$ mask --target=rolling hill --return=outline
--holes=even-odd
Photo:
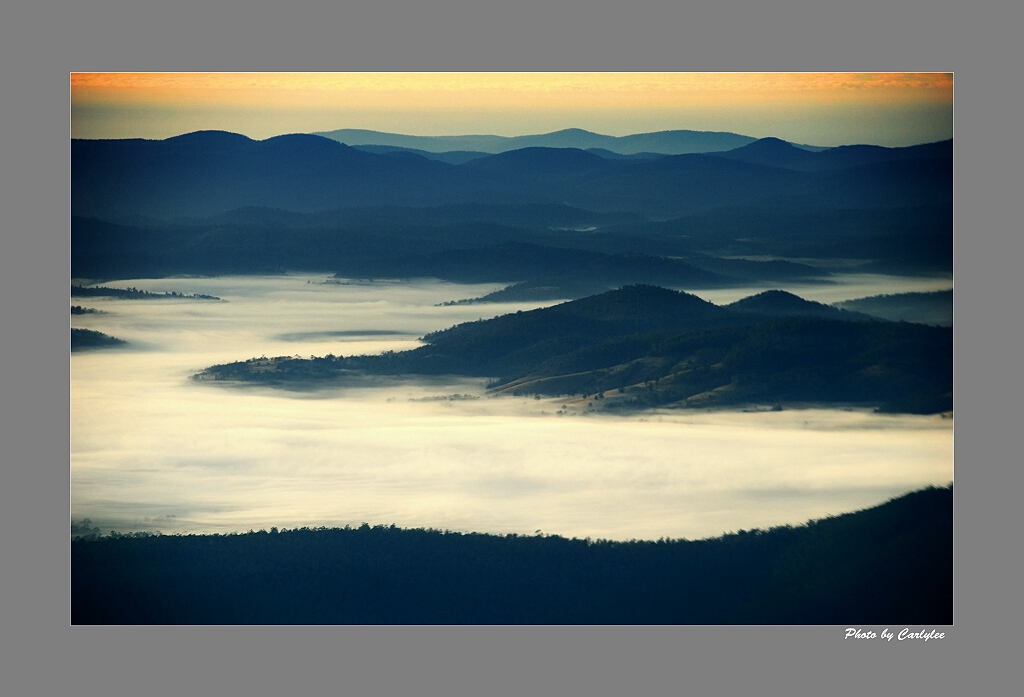
[[[210,367],[193,377],[198,381],[219,380],[295,385],[341,380],[358,375],[456,375],[490,377],[492,393],[593,397],[598,403],[584,401],[586,411],[671,405],[679,407],[734,406],[747,404],[814,403],[872,405],[884,411],[932,413],[952,410],[952,329],[868,320],[790,296],[762,295],[737,305],[756,308],[757,312],[714,305],[689,294],[650,286],[631,286],[554,306],[456,326],[424,336],[425,346],[409,351],[370,356],[255,359]],[[843,319],[820,317],[823,312]]]

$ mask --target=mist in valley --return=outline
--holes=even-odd
[[[613,539],[701,538],[736,530],[795,523],[874,505],[900,493],[953,481],[953,420],[935,416],[882,415],[854,409],[789,409],[779,412],[662,410],[621,414],[558,413],[567,400],[488,396],[485,379],[366,380],[298,389],[196,383],[188,378],[207,366],[254,357],[369,354],[415,348],[424,334],[457,324],[557,302],[441,305],[455,299],[483,296],[501,284],[460,285],[427,280],[326,283],[323,275],[125,280],[104,285],[217,296],[221,301],[89,299],[103,314],[72,316],[72,326],[92,329],[128,341],[128,347],[73,354],[71,358],[71,519],[88,518],[104,531],[227,532],[257,529],[378,524],[497,533],[543,534]],[[878,294],[943,289],[952,284],[948,278],[837,275],[830,284],[779,286],[805,298],[829,303]],[[762,287],[698,292],[698,296],[722,305],[758,292]]]

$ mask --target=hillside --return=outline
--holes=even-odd
[[[770,290],[737,301],[727,306],[729,309],[761,316],[770,317],[812,316],[849,321],[870,321],[875,318],[867,314],[806,300],[786,291]]]
[[[699,541],[674,540],[615,542],[568,539],[555,536],[504,536],[363,526],[357,529],[271,530],[224,536],[83,536],[71,543],[71,620],[73,624],[818,624],[899,626],[953,623],[953,491],[951,487],[911,493],[873,508],[792,527],[747,531]]]
[[[255,359],[210,367],[193,377],[200,381],[235,381],[293,385],[342,380],[358,375],[457,375],[490,377],[492,393],[582,396],[594,395],[597,402],[584,400],[586,411],[662,406],[693,407],[791,403],[865,404],[887,411],[932,413],[952,410],[952,330],[882,321],[848,321],[818,317],[817,304],[808,303],[808,314],[796,314],[789,300],[775,317],[713,305],[690,294],[648,286],[632,286],[550,307],[464,324],[424,336],[425,346],[409,351],[372,356]],[[763,313],[772,304],[755,298]]]
[[[121,339],[107,335],[97,331],[81,328],[71,328],[71,334],[70,349],[72,352],[95,349],[113,348],[125,346],[127,342]]]

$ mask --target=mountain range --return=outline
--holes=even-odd
[[[475,151],[490,154],[531,147],[588,149],[597,148],[621,155],[641,153],[682,154],[729,150],[754,142],[755,138],[734,133],[685,130],[675,130],[620,136],[607,136],[576,128],[571,128],[550,133],[507,137],[494,135],[425,136],[404,135],[359,129],[342,129],[315,133],[352,146],[368,145],[400,147],[438,153],[453,151]]]
[[[946,203],[952,200],[952,141],[929,148],[883,148],[864,145],[850,155],[810,152],[777,142],[713,154],[669,155],[654,159],[611,159],[575,148],[525,147],[453,165],[408,153],[369,153],[317,135],[285,135],[257,142],[239,134],[206,131],[160,140],[72,140],[72,215],[114,220],[135,216],[161,218],[208,217],[251,205],[305,213],[357,206],[402,206],[427,207],[457,204],[564,204],[597,212],[627,212],[654,218],[668,218],[722,206],[797,199],[833,208],[886,207]]]
[[[226,132],[199,132],[162,140],[72,140],[72,277],[105,278],[191,273],[268,273],[287,269],[376,277],[432,276],[464,281],[472,270],[477,280],[525,284],[503,299],[580,297],[624,284],[653,283],[688,289],[718,284],[828,275],[778,259],[859,259],[861,270],[894,273],[949,273],[952,269],[952,140],[903,148],[846,146],[814,152],[774,138],[751,141],[730,150],[680,155],[635,154],[628,157],[600,149],[527,147],[491,155],[459,150],[449,163],[387,145],[351,147],[321,136],[296,134],[259,141]],[[503,257],[493,251],[509,244],[534,246],[534,252]],[[673,273],[637,274],[644,264],[649,269],[675,267]],[[776,261],[756,261],[736,257],[775,257]]]

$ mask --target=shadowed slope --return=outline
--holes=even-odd
[[[922,490],[866,510],[793,527],[748,531],[703,541],[597,542],[546,536],[502,536],[364,526],[358,529],[309,529],[224,536],[164,536],[81,539],[71,543],[71,619],[74,624],[740,624],[938,625],[953,622],[953,492],[951,488]]]

